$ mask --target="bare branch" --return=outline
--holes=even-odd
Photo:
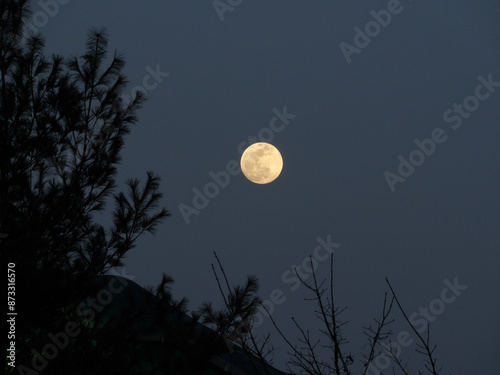
[[[437,375],[440,373],[440,369],[436,369],[436,360],[433,355],[436,346],[432,349],[430,349],[429,341],[430,335],[430,329],[428,324],[427,327],[427,341],[423,338],[410,321],[407,315],[401,305],[388,279],[386,277],[386,281],[400,310],[404,317],[406,321],[416,335],[420,341],[422,349],[419,353],[426,355],[430,365],[430,368],[426,363],[425,367],[430,371],[432,375]]]

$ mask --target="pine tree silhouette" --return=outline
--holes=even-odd
[[[144,184],[134,178],[126,182],[126,192],[117,192],[115,177],[125,137],[136,120],[135,113],[145,99],[140,93],[125,107],[120,97],[127,83],[123,74],[124,58],[115,53],[108,61],[108,42],[105,30],[90,30],[84,56],[66,59],[56,55],[48,57],[43,54],[44,42],[40,35],[24,35],[23,21],[30,13],[25,0],[0,1],[0,164],[0,223],[2,264],[15,263],[18,321],[16,333],[18,363],[31,364],[33,348],[42,348],[47,342],[47,334],[64,328],[64,324],[70,317],[69,306],[85,294],[83,287],[87,281],[121,265],[128,251],[134,247],[139,236],[145,232],[154,232],[159,222],[169,214],[166,209],[157,207],[161,198],[159,179],[154,173],[148,171]],[[96,214],[102,212],[110,201],[114,201],[113,224],[107,228],[96,221]]]

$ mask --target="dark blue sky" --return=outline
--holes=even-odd
[[[217,251],[232,284],[244,282],[247,274],[255,274],[261,282],[261,296],[267,300],[275,289],[283,293],[272,315],[293,341],[298,335],[289,318],[294,316],[312,331],[319,327],[303,286],[293,291],[293,266],[299,266],[318,247],[318,238],[340,244],[335,255],[336,304],[348,306],[346,334],[351,340],[347,347],[358,359],[365,343],[361,327],[379,314],[386,289],[384,277],[389,277],[409,315],[429,321],[439,363],[444,364],[445,374],[495,374],[500,370],[497,357],[500,348],[499,299],[499,166],[500,64],[500,3],[492,0],[390,1],[242,1],[219,18],[212,1],[70,1],[48,11],[33,0],[32,11],[38,14],[37,27],[47,38],[47,51],[66,55],[83,54],[89,27],[107,27],[110,38],[110,49],[124,53],[130,93],[135,86],[148,86],[148,100],[138,114],[139,121],[126,142],[118,178],[142,177],[149,168],[161,176],[164,203],[173,215],[160,226],[157,236],[144,237],[126,259],[126,273],[141,285],[158,284],[163,271],[175,277],[175,297],[189,296],[193,310],[206,300],[222,302],[210,266]],[[223,171],[231,160],[239,160],[238,146],[252,136],[270,137],[284,158],[284,169],[278,179],[269,185],[255,185],[238,172],[198,214],[183,218],[179,204],[193,206],[194,188],[202,191],[212,180],[210,173]],[[283,107],[292,117],[281,132],[262,131]],[[281,349],[276,357],[278,367],[285,357],[285,347],[266,318],[257,335],[271,330],[274,344]],[[403,348],[402,357],[411,357],[410,368],[422,364],[414,345]],[[319,276],[328,276],[330,262],[322,260],[324,251],[316,251]],[[391,9],[390,23],[383,11],[386,27],[377,27],[372,13]],[[355,28],[372,34],[369,43],[358,35]],[[468,286],[454,293],[446,281]],[[340,47],[356,49],[347,59]],[[428,155],[419,150],[415,140],[422,141]],[[395,181],[391,192],[385,173]],[[407,328],[397,322],[394,333]],[[419,166],[398,166],[411,160]]]

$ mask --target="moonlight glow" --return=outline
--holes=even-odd
[[[245,176],[251,181],[258,184],[266,184],[272,182],[280,175],[283,165],[283,160],[279,151],[273,146],[267,143],[260,142],[252,145],[247,148],[242,155],[241,160],[241,168]]]

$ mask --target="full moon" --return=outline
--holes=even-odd
[[[241,168],[244,175],[251,181],[257,184],[266,184],[275,180],[281,173],[283,165],[283,160],[280,153],[277,148],[270,144],[261,142],[250,145],[243,153],[241,159]]]

